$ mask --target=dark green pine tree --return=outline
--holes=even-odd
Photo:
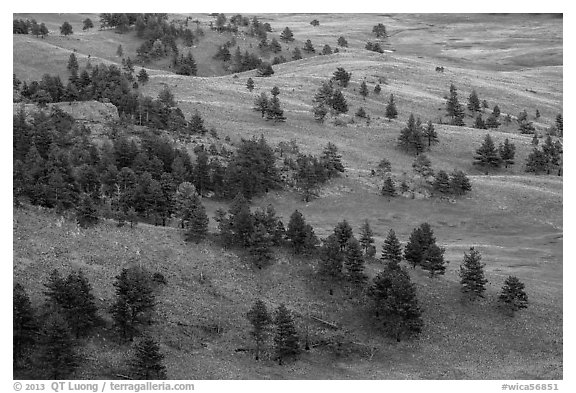
[[[485,286],[488,281],[485,277],[484,272],[484,266],[486,265],[481,262],[481,253],[472,247],[470,249],[470,253],[464,253],[464,258],[459,271],[461,289],[468,300],[475,300],[480,297],[484,298],[484,293],[486,289]]]
[[[348,111],[348,107],[347,102],[343,94],[340,90],[335,90],[330,101],[332,109],[337,113],[335,114],[340,114],[347,113]]]
[[[256,99],[254,103],[254,110],[261,112],[262,118],[264,118],[267,112],[269,104],[269,101],[267,96],[265,92],[262,92]]]
[[[375,85],[373,92],[374,90],[374,94],[379,95],[381,91],[381,87],[380,84],[376,84],[376,87]]]
[[[291,30],[287,27],[286,26],[280,35],[280,39],[283,41],[288,42],[294,41],[293,34]]]
[[[448,99],[447,98],[446,108],[448,116],[451,118],[451,124],[458,126],[464,126],[464,111],[458,99],[457,90],[455,86],[451,83],[450,90],[450,95]]]
[[[428,271],[431,278],[435,277],[437,275],[441,275],[445,274],[446,266],[445,267],[446,262],[444,259],[444,255],[445,249],[436,245],[435,243],[429,245],[423,255],[422,264],[422,269]]]
[[[230,226],[234,243],[243,247],[249,247],[251,243],[252,235],[254,231],[254,219],[251,213],[249,203],[242,193],[239,192],[230,205],[229,212]]]
[[[398,146],[402,149],[406,151],[413,152],[417,155],[424,151],[423,134],[421,125],[420,120],[416,120],[413,114],[410,114],[408,121],[406,126],[402,129],[398,138]]]
[[[283,303],[281,304],[276,311],[274,323],[276,327],[276,333],[274,339],[276,356],[281,366],[285,359],[296,356],[300,353],[299,340],[292,316]]]
[[[517,277],[513,276],[509,276],[506,280],[503,286],[500,294],[498,300],[504,305],[511,315],[513,315],[515,311],[519,311],[520,309],[527,308],[528,302],[528,298],[526,292],[524,291],[525,285]]]
[[[272,240],[270,235],[267,230],[263,224],[259,223],[260,224],[256,225],[250,241],[250,253],[254,262],[256,266],[260,269],[265,266],[272,261],[273,257],[272,246]]]
[[[475,90],[473,90],[468,99],[467,108],[472,112],[476,112],[480,111],[481,107],[481,104],[479,99]]]
[[[204,196],[209,189],[211,189],[209,170],[209,159],[207,151],[203,149],[197,154],[196,161],[196,165],[194,168],[194,184],[197,192],[200,196]]]
[[[500,157],[505,166],[505,168],[508,168],[508,165],[512,165],[514,164],[515,152],[515,145],[509,141],[507,137],[502,145],[501,143],[498,150]]]
[[[534,147],[532,152],[528,156],[526,161],[525,168],[526,172],[532,172],[537,174],[543,172],[545,172],[548,168],[548,160],[545,153],[541,150]]]
[[[398,113],[394,99],[394,98],[393,94],[391,94],[388,102],[385,109],[385,117],[389,119],[389,120],[398,118]]]
[[[435,177],[433,185],[434,190],[435,190],[443,194],[447,194],[451,192],[451,185],[450,180],[448,174],[443,170],[439,170],[435,175]]]
[[[415,228],[412,232],[406,245],[404,249],[404,257],[408,262],[412,264],[413,268],[421,264],[424,252],[424,247],[422,243],[422,232],[421,228]]]
[[[149,78],[147,71],[143,68],[141,68],[141,69],[137,75],[137,78],[138,82],[144,84],[148,82]]]
[[[185,234],[185,241],[191,242],[198,243],[205,239],[208,233],[208,229],[209,219],[206,213],[205,207],[203,205],[199,200],[198,203],[192,211],[190,216]]]
[[[315,48],[314,48],[312,43],[310,39],[307,39],[304,45],[303,50],[306,52],[311,53],[315,53]]]
[[[123,268],[113,284],[115,288],[115,300],[111,308],[111,311],[114,324],[123,339],[127,339],[131,341],[139,332],[140,326],[146,322],[150,323],[151,319],[151,313],[154,307],[155,301],[150,275],[147,271],[137,267]]]
[[[316,121],[320,123],[324,123],[325,118],[328,113],[328,109],[325,107],[323,103],[318,103],[313,107],[312,112]]]
[[[399,268],[399,264],[402,259],[402,252],[401,245],[393,229],[390,230],[384,242],[381,256],[381,260],[388,264],[386,265],[391,268]]]
[[[284,112],[280,106],[280,102],[277,96],[273,94],[273,97],[269,100],[266,111],[266,120],[273,120],[276,122],[282,122],[286,121],[286,117],[284,116]]]
[[[359,241],[362,246],[364,253],[367,253],[369,248],[371,247],[374,242],[374,234],[369,224],[369,220],[365,220],[363,224],[360,229],[360,237]]]
[[[559,136],[563,136],[563,118],[562,114],[558,114],[556,117],[555,124]]]
[[[71,377],[78,365],[78,358],[76,352],[76,345],[75,341],[72,337],[70,330],[65,318],[56,310],[51,310],[47,314],[41,333],[40,348],[40,352],[38,357],[39,363],[39,368],[46,377],[46,379],[72,379]]]
[[[333,74],[333,75],[332,79],[336,81],[342,88],[346,88],[351,78],[352,74],[351,72],[347,72],[343,67],[338,67],[336,71]]]
[[[495,105],[492,111],[492,113],[496,119],[497,118],[500,116],[501,112],[501,111],[498,105]]]
[[[369,95],[369,91],[367,86],[366,81],[362,81],[361,86],[360,84],[360,88],[359,92],[361,96],[362,95],[364,100]]]
[[[247,314],[247,318],[252,325],[252,330],[250,333],[254,340],[256,345],[255,355],[255,359],[259,361],[260,354],[266,342],[270,330],[270,326],[272,322],[272,319],[267,309],[265,304],[261,299],[257,299]]]
[[[339,153],[338,148],[335,144],[329,142],[323,150],[320,159],[321,164],[326,170],[326,172],[329,178],[332,178],[345,171],[344,165],[342,164],[341,157]]]
[[[342,221],[337,223],[333,231],[340,246],[340,251],[345,251],[349,240],[353,237],[353,230],[346,219]]]
[[[300,48],[296,47],[295,47],[293,51],[292,58],[294,60],[299,60],[303,58],[301,53]]]
[[[163,380],[167,379],[166,368],[163,364],[164,355],[160,352],[160,348],[154,339],[148,336],[145,336],[136,343],[134,347],[134,356],[130,364],[130,372],[132,379],[139,380]]]
[[[36,341],[36,335],[38,331],[38,327],[35,318],[30,299],[24,288],[21,284],[17,283],[13,289],[13,368],[21,366],[26,357],[27,352],[33,347]]]
[[[487,127],[483,119],[481,114],[478,114],[475,121],[474,128],[479,129],[487,129]]]
[[[490,134],[487,134],[484,139],[482,145],[476,150],[476,154],[474,157],[475,161],[472,164],[485,168],[499,168],[501,164],[501,159],[495,146]]]
[[[249,91],[252,92],[254,88],[255,87],[254,82],[252,78],[248,78],[246,86]]]
[[[436,133],[433,123],[432,125],[432,121],[428,121],[427,125],[423,128],[423,135],[428,141],[428,147],[430,148],[432,144],[434,144],[439,142],[437,132]]]
[[[421,312],[416,294],[416,289],[408,274],[404,268],[391,268],[386,268],[375,277],[372,285],[368,291],[368,295],[372,300],[372,313],[378,319],[386,333],[399,342],[402,338],[416,335],[420,333],[424,324],[421,317]]]
[[[69,60],[67,66],[68,71],[72,72],[70,73],[75,73],[77,74],[79,67],[77,59],[74,53],[71,53],[69,57]]]
[[[65,291],[64,296],[59,306],[61,307],[71,329],[76,338],[88,334],[93,327],[98,323],[99,319],[97,315],[97,308],[94,295],[92,293],[92,287],[81,270],[69,274],[64,283],[64,287]]]
[[[73,34],[73,30],[72,26],[69,22],[65,21],[60,27],[60,33],[65,36],[67,36]]]
[[[364,274],[365,266],[364,259],[360,243],[352,236],[347,242],[346,246],[345,257],[344,265],[346,269],[346,275],[349,280],[356,285],[360,285],[367,281],[367,277],[365,273]]]
[[[292,214],[289,221],[286,232],[286,237],[290,242],[295,254],[303,254],[310,253],[315,247],[318,241],[312,227],[308,224],[306,222],[302,214],[296,209]]]
[[[472,186],[469,179],[463,171],[455,169],[452,173],[450,177],[450,187],[452,192],[457,195],[463,195],[467,192],[472,191]]]
[[[76,217],[78,224],[83,228],[87,228],[93,226],[97,224],[99,220],[98,213],[94,202],[91,196],[87,194],[81,194],[80,201],[76,213]]]
[[[319,274],[333,278],[340,278],[342,274],[342,270],[344,261],[344,254],[340,249],[340,245],[335,235],[331,234],[328,238],[324,239],[321,247],[320,248]]]
[[[344,36],[340,36],[337,41],[338,45],[341,47],[347,47],[348,45],[348,43]]]
[[[396,193],[396,188],[392,179],[389,175],[385,180],[384,184],[381,190],[381,195],[388,197],[388,199],[392,198],[392,197],[396,196],[397,192]]]
[[[487,130],[488,129],[494,129],[498,128],[501,125],[496,116],[495,116],[493,112],[486,120],[485,125]]]

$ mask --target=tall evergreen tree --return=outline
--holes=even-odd
[[[429,120],[427,124],[423,129],[423,135],[428,141],[428,147],[430,148],[432,144],[438,143],[438,135],[432,123],[433,122]]]
[[[256,99],[254,103],[254,110],[262,112],[261,113],[263,119],[266,114],[268,109],[269,103],[268,97],[267,96],[265,92],[262,92]]]
[[[269,100],[266,111],[266,120],[273,120],[276,122],[282,122],[286,121],[286,117],[284,116],[284,112],[280,106],[280,102],[277,95],[273,95],[271,99]]]
[[[481,256],[480,252],[471,247],[469,254],[464,252],[464,258],[459,270],[460,282],[462,291],[469,300],[474,300],[480,297],[484,297],[485,286],[488,281],[485,277],[484,272],[484,266],[486,265],[481,262]]]
[[[365,268],[364,259],[360,243],[352,236],[347,242],[346,246],[344,266],[345,266],[347,273],[347,278],[352,282],[357,285],[364,283],[368,279],[364,272]]]
[[[389,119],[389,120],[397,118],[398,114],[393,94],[391,94],[385,110],[385,117]]]
[[[450,180],[448,174],[443,170],[439,170],[435,175],[434,183],[433,184],[433,188],[443,194],[447,194],[451,192],[451,185]]]
[[[450,95],[448,99],[446,104],[446,108],[448,116],[450,116],[452,125],[460,126],[464,126],[464,111],[458,99],[457,90],[455,86],[451,83],[450,90]]]
[[[499,168],[501,163],[501,159],[495,146],[490,134],[487,134],[481,146],[476,151],[476,155],[474,156],[475,162],[472,164],[482,167],[495,168]]]
[[[363,96],[364,100],[369,95],[369,91],[366,83],[365,80],[361,82],[359,93]]]
[[[501,113],[500,109],[498,105],[495,105],[492,111],[492,114],[495,115],[493,116],[497,118],[499,117]]]
[[[402,251],[400,243],[393,229],[390,230],[384,242],[382,250],[381,258],[383,261],[388,263],[388,266],[394,266],[398,267],[402,259]]]
[[[296,356],[300,353],[299,340],[292,316],[283,303],[281,304],[276,311],[274,323],[276,326],[276,331],[274,339],[276,355],[280,365],[282,365],[283,360],[287,358]]]
[[[381,195],[385,196],[389,199],[397,195],[396,187],[391,177],[387,176],[385,180],[384,184],[381,190]]]
[[[252,325],[252,330],[250,333],[256,344],[255,359],[259,361],[260,354],[268,336],[272,319],[267,309],[265,304],[261,299],[257,299],[247,314],[248,319]]]
[[[246,85],[248,90],[251,92],[253,91],[254,87],[254,80],[253,82],[252,78],[248,78],[247,83]]]
[[[134,337],[139,333],[139,327],[145,322],[150,322],[151,318],[151,313],[154,307],[155,297],[152,287],[149,273],[141,268],[133,267],[131,268],[123,268],[113,284],[115,288],[116,298],[111,308],[111,311],[115,326],[119,331],[122,338],[132,341]]]
[[[21,284],[17,283],[13,289],[13,364],[14,368],[18,367],[25,358],[27,351],[33,347],[36,341],[36,336],[38,328],[30,299],[24,288]]]
[[[342,251],[346,250],[347,245],[349,240],[353,237],[353,230],[346,219],[342,221],[337,223],[333,231],[335,236],[338,241],[340,246],[340,250]]]
[[[99,222],[98,213],[95,204],[91,196],[87,194],[82,194],[80,200],[79,204],[77,208],[77,221],[79,225],[83,228],[87,228],[95,225]]]
[[[202,203],[198,201],[191,213],[185,234],[185,240],[193,242],[198,243],[206,238],[208,231],[209,218],[207,216],[205,208]]]
[[[76,57],[74,53],[71,53],[69,57],[69,60],[67,66],[68,71],[69,71],[72,73],[77,73],[79,68],[78,62]]]
[[[481,114],[478,114],[475,121],[474,128],[479,129],[487,129],[487,127],[483,119]]]
[[[410,114],[406,127],[402,129],[398,138],[398,145],[401,149],[412,152],[415,152],[417,155],[424,151],[423,135],[422,130],[419,119],[416,120],[413,114]]]
[[[348,105],[346,100],[343,94],[340,90],[335,90],[330,101],[332,109],[334,110],[336,114],[340,114],[347,113],[348,111]]]
[[[450,176],[450,187],[452,192],[457,195],[463,195],[467,192],[472,191],[472,186],[469,179],[463,171],[454,169]]]
[[[299,47],[295,47],[292,54],[292,59],[295,60],[299,60],[303,58]]]
[[[294,41],[294,39],[292,31],[287,27],[286,26],[280,35],[280,39],[283,41],[288,42]]]
[[[335,80],[342,88],[346,88],[351,78],[352,74],[351,72],[347,72],[343,67],[338,67],[336,71],[333,74],[332,80]]]
[[[479,99],[475,90],[473,90],[468,99],[467,108],[472,112],[476,112],[480,111],[481,107],[481,104]]]
[[[267,230],[263,224],[259,223],[260,224],[256,225],[251,237],[250,242],[250,252],[252,256],[254,262],[256,266],[260,269],[268,264],[273,258],[273,253],[271,249],[272,244],[272,240],[270,235]]]
[[[507,308],[511,314],[524,308],[527,308],[528,302],[528,298],[526,292],[524,291],[525,285],[517,277],[513,276],[509,276],[506,280],[503,286],[498,298],[499,302],[503,303]]]
[[[559,136],[563,136],[563,118],[562,114],[558,114],[556,117],[555,124],[557,130],[559,134]]]
[[[72,336],[65,318],[59,314],[57,310],[52,310],[46,317],[41,333],[39,361],[40,365],[40,370],[46,375],[47,379],[69,379],[78,366],[78,357],[76,351],[76,344]]]
[[[421,311],[418,304],[416,293],[416,289],[405,269],[386,268],[374,278],[373,285],[369,288],[368,295],[372,300],[372,312],[379,321],[387,334],[399,342],[404,337],[409,337],[420,333],[424,324],[421,317]]]
[[[374,234],[369,224],[368,220],[365,220],[360,230],[360,237],[359,241],[362,246],[364,253],[367,253],[369,249],[374,242],[374,238],[373,236]]]
[[[435,243],[431,243],[423,254],[422,269],[428,271],[431,278],[437,275],[441,275],[445,274],[446,267],[445,264],[444,255],[445,249],[436,245]]]
[[[507,137],[504,142],[504,144],[500,144],[499,149],[498,149],[500,157],[502,161],[505,165],[505,168],[508,168],[508,165],[513,165],[514,163],[515,151],[515,145],[509,141]]]
[[[73,30],[72,26],[69,22],[65,21],[60,27],[60,33],[65,36],[67,36],[73,34]]]
[[[130,365],[132,378],[136,380],[163,380],[167,379],[166,368],[163,364],[164,355],[160,352],[160,348],[158,344],[155,340],[148,336],[145,336],[136,343],[134,347],[135,353]]]
[[[334,143],[328,142],[324,149],[320,158],[320,162],[325,169],[329,178],[337,176],[339,173],[343,173],[345,170],[344,166],[341,161],[341,156],[339,153],[338,148]]]
[[[328,238],[324,239],[320,251],[319,273],[332,278],[340,278],[342,274],[342,270],[345,257],[344,253],[340,250],[340,245],[335,235],[331,234]]]
[[[315,51],[315,49],[310,39],[307,39],[303,48],[304,51],[310,53],[314,53]]]
[[[309,253],[314,249],[318,241],[313,229],[309,224],[307,224],[302,214],[296,209],[292,214],[289,221],[286,232],[286,237],[290,242],[295,254]]]
[[[344,36],[340,36],[337,41],[338,45],[341,47],[347,47],[348,45],[348,43]]]

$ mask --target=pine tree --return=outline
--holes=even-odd
[[[439,142],[437,133],[435,130],[434,126],[430,120],[429,120],[427,124],[423,129],[423,135],[428,141],[428,147],[430,148],[432,144],[438,143]]]
[[[144,84],[148,82],[149,78],[147,71],[143,68],[142,67],[139,73],[138,72],[137,78],[138,82]]]
[[[450,187],[453,193],[457,195],[464,195],[466,192],[471,191],[472,187],[470,181],[464,172],[460,170],[455,169],[452,173],[450,177]]]
[[[185,234],[185,240],[189,242],[193,242],[198,243],[205,239],[207,235],[208,231],[209,218],[207,216],[205,208],[199,200],[195,207],[192,211],[190,215],[187,227]]]
[[[495,105],[493,109],[492,114],[493,114],[495,118],[498,118],[499,117],[501,113],[500,109],[498,105]]]
[[[234,243],[243,247],[250,247],[252,237],[254,230],[254,219],[251,213],[249,203],[248,201],[240,191],[235,197],[230,206],[229,212],[230,222],[230,226]]]
[[[381,195],[385,196],[389,198],[396,196],[396,188],[392,179],[389,175],[385,180],[384,184],[381,190]]]
[[[433,188],[443,194],[447,194],[451,192],[451,187],[450,180],[448,174],[443,170],[441,170],[436,173],[435,178],[433,185]]]
[[[41,334],[39,361],[40,370],[46,375],[47,379],[52,379],[56,380],[63,379],[70,379],[72,374],[78,366],[78,358],[75,350],[76,345],[65,319],[57,310],[53,310],[47,314]]]
[[[98,213],[93,200],[91,196],[87,194],[83,194],[80,199],[80,201],[77,210],[77,216],[76,216],[78,224],[83,228],[87,228],[93,226],[97,224],[99,220]]]
[[[485,138],[481,146],[476,151],[476,155],[474,156],[475,162],[472,164],[484,167],[495,168],[499,168],[501,163],[501,159],[495,146],[490,134],[486,134]]]
[[[123,48],[121,44],[117,47],[116,54],[119,57],[123,57]]]
[[[337,42],[340,47],[347,47],[348,45],[348,43],[346,39],[342,36],[340,36],[337,41]]]
[[[83,30],[87,30],[93,28],[94,26],[94,25],[90,18],[86,18],[83,22]]]
[[[67,36],[73,34],[73,29],[70,23],[66,21],[60,26],[60,33],[65,36]]]
[[[447,101],[446,106],[447,113],[451,118],[451,125],[462,126],[464,125],[463,118],[464,120],[464,111],[461,106],[458,99],[457,90],[455,86],[451,83],[450,90],[450,96]]]
[[[544,152],[534,147],[532,152],[529,155],[526,161],[525,168],[526,172],[532,172],[537,174],[546,171],[548,167],[548,160]]]
[[[296,47],[295,47],[293,51],[292,58],[294,60],[299,60],[303,58],[301,53],[300,48]]]
[[[526,292],[524,291],[525,285],[517,277],[513,276],[509,276],[506,280],[500,294],[498,298],[499,302],[503,303],[508,310],[513,316],[513,313],[527,307],[528,299]]]
[[[519,123],[526,122],[528,118],[528,115],[526,110],[524,109],[523,111],[518,114],[517,118],[517,122]]]
[[[112,315],[115,326],[119,331],[122,338],[132,341],[133,337],[139,333],[139,326],[146,322],[150,322],[150,315],[154,307],[155,297],[153,292],[149,273],[141,268],[132,267],[134,268],[123,268],[113,284],[115,288],[116,298],[111,308]]]
[[[67,66],[68,71],[69,71],[72,73],[77,73],[79,68],[78,62],[76,57],[74,53],[71,53],[69,59]]]
[[[329,142],[323,150],[320,159],[321,164],[325,168],[328,178],[336,177],[339,173],[343,173],[345,170],[344,166],[341,161],[341,155],[339,154],[338,147],[334,144]]]
[[[286,232],[286,236],[291,244],[295,254],[310,253],[315,247],[318,241],[312,227],[306,223],[302,214],[296,209],[292,214],[289,221]]]
[[[38,328],[35,318],[30,299],[24,288],[21,284],[17,283],[13,289],[13,363],[15,368],[18,367],[25,358],[27,351],[33,347],[36,341],[36,335]]]
[[[380,84],[376,84],[376,87],[375,85],[373,92],[374,90],[374,94],[379,95],[381,91],[381,87]]]
[[[315,53],[315,48],[314,48],[312,43],[310,39],[307,39],[303,48],[304,51],[310,53]]]
[[[557,114],[555,122],[556,128],[559,134],[559,136],[563,136],[563,118],[562,114]]]
[[[42,37],[43,38],[49,34],[49,32],[45,24],[43,23],[41,23],[39,27],[39,33]],[[71,26],[70,29],[70,34],[72,34],[71,30]]]
[[[484,272],[484,268],[485,264],[481,263],[481,256],[480,252],[471,247],[469,254],[464,253],[464,259],[459,271],[461,290],[469,300],[475,300],[479,297],[484,297],[485,286],[488,281],[485,277]]]
[[[266,111],[266,120],[273,120],[276,122],[285,122],[286,118],[283,113],[284,113],[280,106],[280,102],[277,96],[273,94],[273,96],[268,103]]]
[[[273,258],[273,253],[271,249],[272,244],[272,240],[270,235],[263,224],[256,225],[251,237],[250,243],[251,243],[250,249],[250,253],[256,266],[260,269],[268,264]]]
[[[389,120],[394,119],[398,117],[398,112],[396,108],[396,104],[395,103],[393,94],[391,94],[387,105],[385,111],[385,117],[389,119]]]
[[[259,356],[268,336],[271,323],[272,323],[272,319],[266,307],[265,303],[261,300],[256,300],[252,307],[247,314],[247,318],[251,323],[253,328],[250,333],[256,344],[255,360],[259,360]]]
[[[359,241],[365,253],[367,253],[369,248],[374,242],[374,238],[373,236],[374,234],[369,224],[368,220],[365,220],[360,230],[360,239]]]
[[[322,247],[320,249],[319,273],[332,278],[340,278],[342,274],[342,270],[345,256],[341,250],[336,235],[332,234],[325,239],[324,238]]]
[[[422,155],[417,156],[414,161],[412,165],[413,171],[421,176],[425,179],[434,175],[434,171],[432,167],[432,164],[429,158],[424,154],[420,154]]]
[[[347,72],[343,67],[338,67],[336,71],[333,74],[332,80],[335,80],[341,87],[346,88],[351,78],[352,74],[351,72]]]
[[[360,84],[360,88],[359,92],[361,96],[362,95],[364,100],[369,95],[369,91],[367,85],[365,81],[362,81],[361,86]]]
[[[357,285],[364,283],[368,279],[364,271],[365,267],[364,263],[364,259],[360,243],[353,237],[351,237],[347,242],[345,250],[345,258],[344,265],[347,272],[347,276],[350,281]]]
[[[441,275],[445,274],[446,267],[445,264],[444,255],[445,249],[439,246],[432,242],[428,247],[424,253],[422,259],[422,269],[429,271],[430,277],[432,278],[436,275]]]
[[[368,291],[368,295],[372,300],[372,312],[379,321],[387,334],[399,342],[404,337],[409,337],[420,333],[424,324],[421,317],[421,313],[416,294],[416,289],[405,269],[392,267],[383,269],[374,279],[372,285]]]
[[[266,93],[262,92],[259,97],[255,100],[254,106],[254,110],[260,111],[263,119],[266,114],[268,109],[269,103]]]
[[[499,154],[502,161],[505,164],[505,168],[508,168],[508,165],[513,165],[514,163],[515,151],[515,145],[509,141],[507,137],[504,142],[504,144],[500,144],[499,149]]]
[[[282,365],[283,360],[287,358],[296,356],[300,353],[299,340],[292,317],[284,304],[281,304],[276,311],[275,319],[274,322],[276,326],[276,333],[274,339],[276,355],[280,365]]]
[[[500,122],[498,121],[496,116],[492,113],[486,120],[485,125],[486,129],[495,129],[499,127],[500,126]]]
[[[139,380],[163,380],[167,379],[166,368],[162,363],[164,356],[160,351],[159,345],[150,336],[145,336],[136,343],[134,347],[135,353],[130,365],[132,379]]]
[[[361,107],[356,111],[355,116],[362,118],[367,118],[367,115],[363,107]]]
[[[398,267],[402,259],[402,251],[400,243],[393,229],[390,230],[384,242],[382,250],[381,259],[385,262],[387,262],[388,266],[394,266]]]
[[[280,39],[283,41],[288,42],[294,41],[293,34],[291,30],[287,27],[286,26],[280,35]]]
[[[535,134],[536,130],[532,122],[525,120],[519,122],[519,130],[521,134]]]
[[[417,155],[424,151],[423,135],[422,128],[420,123],[420,119],[416,120],[413,114],[410,114],[408,121],[406,126],[402,129],[398,138],[398,146],[402,149],[406,151],[415,152]]]
[[[318,123],[323,123],[325,119],[328,112],[327,108],[325,107],[323,103],[319,103],[313,107],[312,112],[316,121],[320,122]]]
[[[325,44],[322,50],[322,55],[331,55],[333,52],[331,47],[327,44]]]
[[[252,78],[248,78],[247,83],[246,85],[248,90],[251,92],[253,91],[254,87],[254,80],[253,82]]]
[[[483,119],[481,114],[478,114],[475,121],[474,128],[479,129],[487,129],[486,125]]]
[[[353,230],[346,219],[342,221],[337,223],[333,231],[334,234],[340,246],[340,251],[345,251],[349,240],[353,237]]]
[[[335,90],[330,101],[332,109],[337,113],[335,114],[340,114],[347,113],[348,111],[348,107],[347,102],[343,94],[340,90]]]
[[[537,109],[536,108],[535,115],[535,119],[539,119],[541,115],[540,114],[539,110]]]
[[[476,112],[480,111],[481,107],[480,101],[475,90],[473,90],[468,99],[468,101],[467,108],[472,112]]]

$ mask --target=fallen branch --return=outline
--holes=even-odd
[[[314,316],[311,316],[311,318],[328,326],[334,329],[339,329],[340,327],[334,323],[326,321]]]

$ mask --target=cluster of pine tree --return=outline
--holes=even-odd
[[[348,104],[341,90],[333,87],[333,80],[337,80],[340,85],[344,87],[348,85],[349,80],[351,76],[343,68],[339,68],[334,74],[338,74],[337,79],[332,79],[322,82],[322,86],[318,90],[313,99],[314,103],[312,111],[315,118],[318,122],[323,123],[329,111],[336,115],[348,112]]]
[[[54,270],[44,284],[47,301],[36,311],[22,284],[15,284],[13,291],[13,335],[13,359],[14,375],[21,379],[71,379],[84,360],[79,349],[84,339],[91,336],[93,331],[108,324],[103,315],[99,315],[91,285],[82,271],[72,272],[66,277],[61,276],[58,270]],[[135,336],[140,335],[151,320],[150,314],[154,306],[153,286],[149,272],[136,268],[122,270],[115,283],[116,291],[116,299],[110,311],[113,323],[117,330],[121,339],[131,341]],[[154,340],[148,337],[135,344],[135,353],[127,373],[134,379],[166,379],[166,371],[162,363],[163,356]]]
[[[560,176],[562,172],[563,154],[563,147],[562,142],[558,139],[554,142],[549,134],[540,148],[534,147],[532,151],[527,158],[525,165],[525,171],[535,173],[537,174],[545,172],[549,174],[553,171],[557,172],[558,176]]]
[[[13,19],[13,34],[29,34],[33,35],[37,37],[40,36],[43,38],[49,34],[49,32],[46,26],[42,21],[39,25],[35,19],[25,19],[27,20],[19,19]]]
[[[433,124],[430,120],[424,127],[419,119],[421,118],[416,119],[413,114],[410,114],[406,127],[402,129],[398,138],[398,145],[403,151],[412,152],[418,155],[426,149],[430,149],[433,144],[438,143],[438,136]],[[392,102],[393,98],[391,97]]]
[[[286,117],[284,116],[284,112],[281,107],[279,98],[280,90],[275,86],[271,91],[272,98],[268,98],[267,94],[263,91],[255,100],[253,109],[260,112],[263,118],[266,118],[266,120],[272,120],[275,122],[282,122],[286,121]]]

